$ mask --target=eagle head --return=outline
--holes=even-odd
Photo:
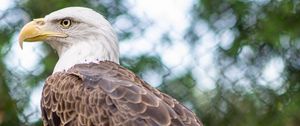
[[[91,62],[95,62],[103,60],[107,60],[119,63],[119,57],[118,40],[114,31],[111,25],[102,15],[91,9],[82,7],[69,7],[51,13],[43,18],[34,19],[34,20],[26,24],[22,29],[19,35],[19,43],[21,48],[23,48],[23,41],[28,42],[32,42],[43,41],[47,43],[58,53],[59,59],[54,70],[54,72],[68,69],[74,65],[80,63]]]

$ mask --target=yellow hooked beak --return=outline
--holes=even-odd
[[[22,50],[23,46],[23,41],[30,42],[42,41],[49,37],[61,37],[63,38],[68,36],[67,34],[58,32],[54,32],[49,30],[46,29],[48,29],[46,25],[45,24],[45,20],[42,18],[38,18],[40,19],[35,19],[32,21],[28,23],[22,28],[20,33],[19,36],[19,44]]]

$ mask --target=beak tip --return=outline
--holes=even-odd
[[[24,42],[22,42],[20,43],[19,44],[19,45],[21,49],[22,51],[23,49],[23,44],[21,44]]]
[[[20,48],[23,50],[23,44],[24,38],[24,34],[23,29],[25,28],[22,28],[21,32],[19,34],[18,39]]]
[[[18,40],[19,41],[19,45],[22,51],[23,47],[23,40],[20,34]]]

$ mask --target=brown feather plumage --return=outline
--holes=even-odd
[[[172,126],[198,126],[202,125],[194,113],[189,110],[167,94],[162,93],[142,80],[133,73],[117,64],[109,61],[104,61],[98,63],[80,64],[76,65],[68,70],[69,71],[55,73],[49,77],[47,79],[43,90],[41,104],[43,121],[45,126]]]

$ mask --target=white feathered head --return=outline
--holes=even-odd
[[[59,56],[59,60],[56,66],[54,71],[58,71],[67,69],[74,65],[78,63],[90,62],[94,62],[100,60],[108,60],[113,61],[117,63],[119,62],[119,57],[118,40],[114,31],[112,27],[108,21],[100,14],[96,12],[91,9],[82,7],[69,7],[51,13],[43,18],[35,19],[24,26],[21,31],[19,37],[19,43],[22,49],[23,41],[31,42],[42,41],[47,43],[53,47],[57,52]]]

